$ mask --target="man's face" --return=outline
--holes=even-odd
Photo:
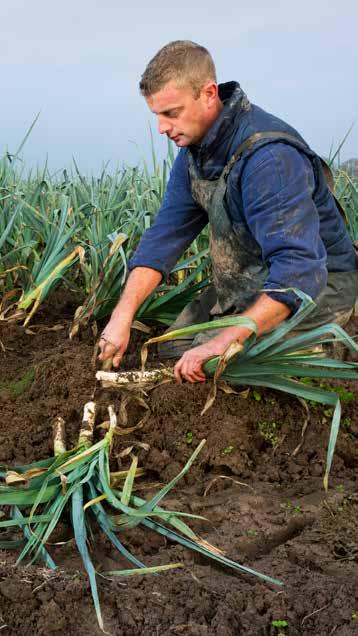
[[[195,98],[191,87],[179,87],[173,82],[169,82],[158,92],[145,99],[150,109],[158,118],[158,129],[161,134],[166,134],[179,147],[199,143],[211,126],[217,115],[218,104],[217,85],[213,82],[202,89],[198,98]]]

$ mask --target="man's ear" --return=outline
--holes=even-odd
[[[210,81],[203,87],[202,92],[203,95],[207,105],[210,109],[216,105],[218,97],[218,86],[214,81]]]

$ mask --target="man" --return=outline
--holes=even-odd
[[[290,288],[298,288],[311,296],[317,303],[315,310],[301,327],[306,329],[333,321],[345,324],[351,315],[358,292],[358,259],[344,222],[326,182],[320,159],[291,126],[249,102],[238,83],[217,84],[214,64],[208,50],[188,40],[168,43],[150,62],[141,78],[140,89],[151,111],[157,116],[159,132],[168,136],[180,150],[173,167],[161,208],[153,225],[143,236],[135,254],[129,264],[130,274],[122,295],[100,339],[101,361],[113,356],[113,365],[117,367],[129,343],[131,323],[139,306],[170,271],[179,257],[209,221],[214,285],[182,311],[174,327],[203,322],[230,312],[255,319],[258,337],[270,331],[299,308],[300,299]],[[177,381],[199,382],[206,379],[201,366],[209,357],[221,355],[233,341],[244,342],[252,332],[241,325],[199,335],[192,342],[176,341],[164,354],[180,358],[174,367]]]

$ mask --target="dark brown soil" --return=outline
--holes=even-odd
[[[358,632],[358,541],[357,516],[358,417],[352,401],[343,403],[342,423],[327,496],[322,485],[330,421],[326,408],[310,405],[310,419],[301,449],[293,457],[307,412],[296,398],[265,390],[251,391],[247,398],[221,393],[206,416],[199,416],[208,392],[208,384],[201,385],[165,384],[154,389],[147,398],[151,413],[143,426],[128,436],[117,436],[113,451],[113,465],[127,468],[129,459],[119,457],[120,450],[133,445],[145,470],[143,497],[154,484],[164,484],[177,474],[201,439],[208,440],[195,464],[163,503],[165,507],[203,515],[208,521],[193,521],[190,525],[208,541],[225,551],[230,557],[284,582],[283,588],[220,567],[142,528],[126,532],[122,541],[148,565],[181,560],[186,567],[160,575],[116,580],[98,579],[105,629],[113,635],[265,635],[347,636]],[[94,338],[90,330],[72,342],[66,337],[74,303],[60,293],[37,315],[34,325],[63,325],[63,330],[27,334],[21,326],[0,324],[0,339],[6,349],[1,354],[0,387],[0,464],[26,463],[52,455],[51,420],[57,414],[65,418],[68,446],[76,443],[84,403],[90,398],[94,389],[94,371],[91,366]],[[48,548],[60,568],[52,572],[40,566],[15,566],[16,554],[0,551],[0,629],[5,634],[20,636],[54,634],[72,636],[99,635],[89,585],[65,522],[57,531],[65,545]],[[108,570],[125,566],[100,534],[91,552],[99,569]],[[106,407],[112,402],[118,411],[120,402],[118,393],[96,389],[100,420],[106,419]],[[23,394],[13,396],[8,383],[23,378],[29,369],[34,369],[35,377]],[[140,335],[135,334],[125,366],[138,366]],[[145,409],[134,401],[128,408],[128,427],[142,419]],[[277,627],[272,622],[287,621],[287,626]]]

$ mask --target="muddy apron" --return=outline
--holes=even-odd
[[[209,223],[209,235],[213,282],[200,296],[185,307],[168,331],[181,328],[227,315],[240,313],[249,307],[259,296],[268,273],[267,267],[262,260],[260,248],[248,230],[241,228],[239,232],[234,231],[226,206],[227,179],[233,166],[250,147],[266,137],[295,141],[295,146],[300,145],[299,141],[286,133],[256,133],[242,143],[217,180],[205,180],[200,177],[191,153],[188,153],[189,170],[193,200],[207,212]],[[358,293],[358,269],[351,272],[329,272],[326,288],[321,293],[316,300],[317,307],[307,319],[298,326],[297,330],[303,331],[331,322],[345,324],[351,316]],[[206,342],[221,330],[212,330],[192,336],[186,336],[160,345],[157,350],[161,358],[180,357],[187,349]],[[322,161],[325,177],[329,177],[329,168]],[[345,214],[337,201],[340,212]]]

